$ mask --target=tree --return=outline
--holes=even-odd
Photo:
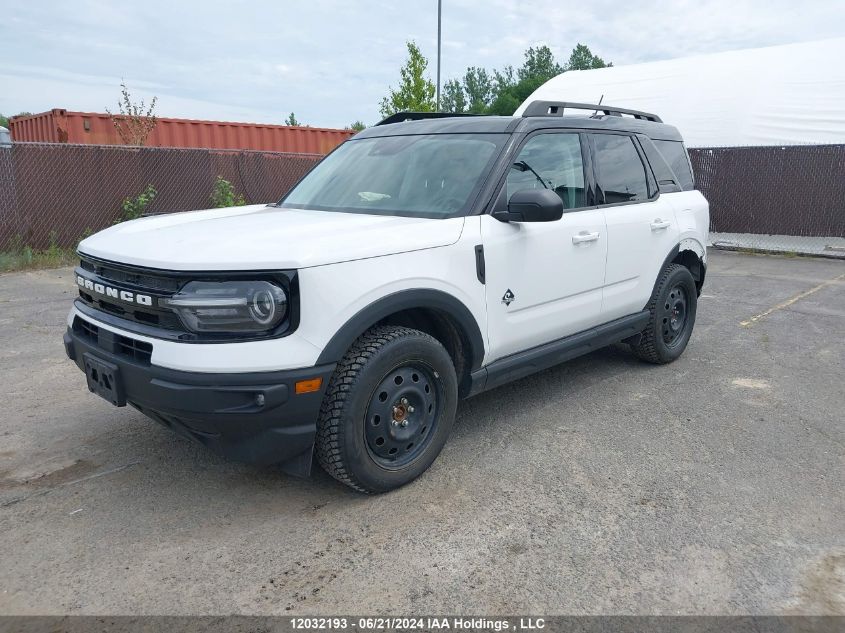
[[[494,92],[494,85],[493,80],[485,68],[469,67],[466,72],[463,79],[463,89],[466,96],[467,104],[467,111],[476,114],[480,114],[485,112],[493,98]]]
[[[0,113],[0,127],[10,128],[9,127],[9,118]]]
[[[400,70],[400,81],[398,89],[394,90],[390,87],[388,96],[383,98],[380,107],[380,112],[382,116],[386,117],[397,112],[406,111],[432,112],[436,109],[435,94],[435,87],[432,81],[425,76],[425,72],[428,66],[428,60],[422,54],[419,48],[414,41],[407,41],[408,57],[404,65]]]
[[[456,79],[448,80],[444,85],[441,100],[441,104],[440,111],[454,113],[464,113],[467,109],[467,101],[464,89],[460,81]]]
[[[294,112],[291,112],[289,116],[285,120],[284,125],[289,126],[299,126],[303,125],[296,119]]]
[[[357,120],[352,123],[346,128],[357,132],[366,129],[367,126],[360,120]]]
[[[585,70],[608,67],[612,66],[612,63],[605,63],[603,59],[595,55],[593,55],[588,46],[578,43],[573,49],[568,62],[566,66],[566,70]]]
[[[515,71],[511,66],[507,66],[501,71],[494,71],[495,83],[495,97],[487,110],[489,114],[505,115],[509,116],[541,85],[551,78],[563,72],[563,67],[556,61],[550,48],[546,46],[531,47],[525,51],[523,65]]]
[[[553,53],[549,47],[544,45],[536,48],[531,47],[524,53],[525,59],[523,65],[517,72],[517,76],[520,81],[531,80],[543,77],[544,81],[549,79],[562,73],[564,69],[555,59]]]
[[[144,100],[134,103],[124,80],[121,84],[121,99],[118,103],[120,115],[114,114],[106,108],[114,127],[124,144],[129,145],[142,146],[155,127],[157,122],[154,112],[157,98],[155,95],[146,110]]]

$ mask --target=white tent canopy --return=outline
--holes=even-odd
[[[742,146],[845,143],[845,37],[814,42],[734,51],[669,60],[591,70],[566,72],[551,79],[535,91],[515,113],[518,117],[529,102],[539,100],[596,103],[603,97],[602,103],[656,113],[667,123],[679,127],[688,147]]]

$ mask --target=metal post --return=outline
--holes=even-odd
[[[436,89],[436,110],[440,112],[440,93],[441,61],[441,27],[442,5],[442,0],[438,0],[438,10],[437,33],[437,66]]]

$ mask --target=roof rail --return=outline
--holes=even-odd
[[[444,118],[457,117],[480,116],[472,113],[425,112],[415,112],[406,111],[402,112],[398,112],[387,117],[380,121],[376,126],[418,120]]]
[[[522,115],[524,117],[558,116],[562,116],[565,108],[583,110],[590,110],[612,116],[621,116],[624,114],[630,115],[637,119],[646,120],[659,123],[662,123],[662,119],[658,115],[641,111],[599,104],[592,104],[565,102],[547,101],[533,101],[527,106]]]

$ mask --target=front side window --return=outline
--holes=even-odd
[[[467,213],[507,136],[503,134],[438,134],[434,135],[390,136],[352,140],[345,143],[313,169],[280,203],[280,207],[332,211],[433,218],[458,216]]]
[[[626,202],[643,201],[649,198],[648,184],[645,167],[635,146],[632,137],[613,134],[594,134],[595,160],[596,176],[600,194],[604,196],[604,204],[617,204]]]
[[[512,165],[507,178],[507,194],[508,200],[517,190],[547,188],[558,194],[563,201],[564,209],[573,209],[585,206],[584,175],[580,141],[578,133],[561,133],[536,135],[525,143]]]

